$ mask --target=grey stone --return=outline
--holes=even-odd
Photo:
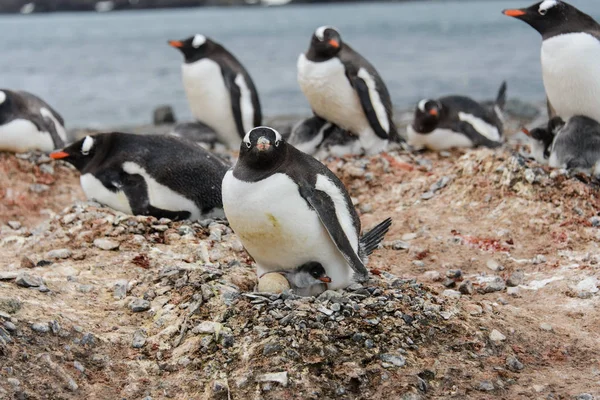
[[[393,250],[405,250],[410,248],[410,244],[405,241],[399,240],[397,240],[392,242],[391,246]]]
[[[494,390],[494,386],[492,382],[487,380],[480,382],[478,388],[479,391],[483,391],[485,392]]]
[[[119,280],[115,282],[113,293],[113,297],[116,299],[121,299],[125,298],[127,294],[128,282],[127,280]]]
[[[0,310],[1,312],[5,312],[9,314],[14,314],[18,312],[21,308],[22,306],[22,302],[18,299],[6,297],[0,297]]]
[[[10,377],[12,378],[7,378],[7,382],[11,385],[16,388],[16,387],[20,386],[21,383],[20,382],[18,379],[14,378]]]
[[[132,343],[132,347],[135,348],[141,348],[145,345],[147,336],[147,332],[143,329],[139,329],[134,332]]]
[[[592,225],[594,227],[600,227],[600,217],[596,216],[589,218],[589,221]]]
[[[72,253],[69,249],[63,248],[64,249],[60,249],[52,250],[46,253],[45,258],[50,259],[65,259],[69,258],[72,254]]]
[[[19,273],[15,271],[0,271],[0,281],[7,280],[12,280],[16,279],[19,275]]]
[[[223,325],[217,322],[209,321],[202,321],[202,322],[192,329],[192,333],[199,334],[213,334],[221,330]]]
[[[453,299],[459,299],[461,296],[461,292],[455,290],[449,289],[447,289],[442,292],[442,296]]]
[[[50,190],[50,188],[48,185],[35,183],[30,185],[29,188],[30,191],[36,193],[42,193]]]
[[[504,270],[504,267],[495,260],[493,259],[488,259],[486,263],[487,268],[488,268],[491,270],[496,272]]]
[[[576,400],[594,400],[594,396],[591,396],[593,395],[586,393],[582,393],[584,394],[579,394],[576,398]]]
[[[505,336],[500,332],[497,330],[495,329],[490,333],[489,338],[492,342],[497,343],[501,342],[505,340],[506,340],[506,336]]]
[[[80,372],[83,373],[85,372],[85,368],[80,362],[76,361],[74,361],[73,364],[74,368]]]
[[[53,334],[58,335],[61,329],[60,325],[57,320],[52,320],[49,324],[50,327]]]
[[[48,323],[34,323],[31,325],[31,329],[39,333],[48,333],[50,330]]]
[[[506,284],[510,287],[516,287],[522,284],[524,279],[524,272],[520,270],[516,270],[518,271],[513,272],[507,280]]]
[[[269,356],[274,354],[282,350],[283,346],[281,344],[277,343],[266,343],[263,349],[263,355],[265,356]]]
[[[54,173],[55,171],[53,166],[49,164],[42,164],[40,167],[40,171],[47,174],[54,175]]]
[[[397,367],[401,367],[405,366],[406,362],[406,360],[403,356],[386,353],[381,355],[380,358],[383,362],[391,364]]]
[[[514,372],[518,372],[522,370],[523,370],[524,366],[515,356],[508,356],[506,359],[506,365],[509,370]]]
[[[267,373],[259,375],[256,377],[256,381],[259,382],[275,382],[280,384],[284,387],[287,387],[288,383],[288,373],[286,372],[278,372],[276,373]]]
[[[15,332],[17,329],[16,325],[10,321],[4,321],[3,325],[6,330],[11,332]]]
[[[100,249],[110,251],[108,250],[113,250],[117,249],[120,245],[120,243],[113,240],[101,238],[99,238],[94,240],[93,244]]]
[[[17,277],[15,282],[18,286],[27,287],[25,288],[34,287],[38,287],[42,285],[43,283],[42,279],[40,277],[26,273],[20,273]]]
[[[462,278],[462,270],[458,269],[454,269],[456,270],[448,270],[446,273],[446,277],[450,278],[451,279],[458,279]]]
[[[472,282],[469,280],[465,280],[459,285],[458,289],[460,293],[467,295],[472,295],[474,292],[474,290]]]
[[[501,277],[494,277],[494,279],[490,281],[485,283],[482,287],[483,294],[484,293],[490,293],[504,290],[506,287],[506,285],[504,281]]]
[[[7,224],[10,227],[14,230],[19,230],[22,226],[20,222],[18,221],[8,221]]]
[[[544,331],[551,332],[553,331],[553,327],[550,324],[546,323],[541,323],[540,325],[540,329]]]
[[[130,309],[134,312],[143,312],[148,310],[151,308],[151,304],[149,301],[139,298],[134,298],[129,304]]]
[[[431,191],[427,191],[421,195],[421,199],[424,200],[428,200],[434,197],[435,195],[435,193]]]
[[[20,264],[21,268],[26,269],[30,269],[35,268],[36,265],[35,264],[31,259],[26,256],[22,256]]]

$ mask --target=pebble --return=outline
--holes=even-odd
[[[491,270],[496,272],[504,270],[504,267],[497,262],[496,260],[492,259],[488,259],[488,260],[486,263],[487,268],[488,268]]]
[[[32,192],[37,193],[42,193],[47,191],[51,188],[49,186],[44,184],[40,184],[36,183],[37,184],[32,184],[29,186],[29,190]]]
[[[455,280],[450,278],[446,278],[442,284],[446,287],[449,288],[455,287],[456,286],[456,282]]]
[[[598,292],[599,290],[597,286],[599,281],[594,277],[589,277],[584,279],[577,284],[576,289],[578,297],[583,298],[590,298],[593,294]]]
[[[451,279],[458,279],[462,278],[463,272],[462,274],[462,270],[458,269],[454,270],[448,270],[446,273],[446,277],[450,278]]]
[[[414,265],[419,268],[421,268],[425,267],[425,263],[423,261],[417,260],[415,260],[411,263]]]
[[[391,243],[391,246],[393,250],[405,250],[410,248],[410,244],[405,241],[401,240],[396,240]]]
[[[447,297],[453,299],[459,299],[461,296],[461,292],[455,290],[449,289],[447,289],[442,292],[442,296]]]
[[[401,367],[405,366],[406,362],[406,360],[403,356],[386,353],[381,355],[380,358],[384,363],[392,364],[392,365],[397,367]]]
[[[21,308],[22,306],[22,302],[18,299],[6,297],[0,297],[0,310],[1,312],[5,312],[9,314],[14,314],[18,312]]]
[[[26,256],[24,256],[21,258],[20,267],[26,269],[30,269],[35,268],[36,265],[35,264],[31,259]]]
[[[493,329],[489,336],[489,339],[493,342],[495,343],[504,341],[507,338],[502,333],[495,329]]]
[[[600,217],[596,216],[592,217],[588,220],[592,225],[594,227],[600,227]],[[17,229],[19,228],[14,228]]]
[[[133,348],[141,348],[145,345],[147,336],[147,332],[143,329],[139,329],[134,332],[133,336],[132,345]]]
[[[139,298],[134,298],[129,304],[130,309],[134,312],[143,312],[148,310],[151,308],[151,304],[149,301]]]
[[[74,368],[80,372],[83,373],[85,372],[85,368],[80,362],[76,361],[74,361],[73,364]]]
[[[42,285],[43,283],[42,279],[40,277],[26,273],[20,273],[17,277],[15,283],[19,286],[28,288],[31,287],[38,287]]]
[[[492,382],[487,380],[480,382],[478,388],[479,391],[492,391],[494,390],[494,386]]]
[[[18,221],[8,221],[7,224],[10,227],[14,230],[19,230],[22,226],[20,222]]]
[[[481,315],[483,313],[483,309],[480,305],[476,304],[469,304],[464,307],[465,311],[469,313],[470,315],[475,316]]]
[[[64,249],[60,249],[52,250],[46,253],[45,258],[50,259],[66,259],[70,257],[71,257],[72,253],[69,249],[63,248]]]
[[[14,271],[0,271],[0,281],[5,280],[12,280],[16,279],[19,274],[18,272]]]
[[[127,293],[128,285],[128,281],[126,280],[119,280],[115,282],[113,293],[113,297],[116,299],[122,299],[126,297]]]
[[[99,239],[95,239],[93,243],[94,245],[95,246],[103,250],[113,250],[117,249],[120,245],[120,243],[113,240],[100,238]]]
[[[540,327],[540,329],[544,331],[551,332],[553,331],[553,327],[550,324],[546,323],[541,323],[539,327]]]
[[[518,287],[508,287],[507,290],[507,294],[513,297],[520,297],[520,288]]]
[[[39,333],[48,333],[50,330],[48,323],[34,323],[31,325],[31,329]]]
[[[506,359],[506,364],[507,368],[511,371],[516,372],[523,370],[524,366],[518,359],[517,357],[513,356],[508,356]]]
[[[17,329],[16,325],[10,321],[4,321],[3,325],[5,329],[11,332],[15,332]]]
[[[594,400],[594,396],[591,396],[593,395],[586,393],[582,393],[584,394],[579,394],[576,398],[576,400]]]
[[[421,199],[426,200],[428,200],[434,197],[435,195],[435,193],[431,191],[427,191],[421,195]]]
[[[218,323],[219,322],[208,321],[204,321],[195,326],[192,330],[193,333],[198,334],[213,334],[220,331],[222,328],[222,324]]]
[[[287,387],[288,383],[288,373],[286,372],[278,372],[276,373],[267,373],[259,375],[256,377],[256,381],[259,382],[275,382],[280,384],[284,387]]]
[[[19,385],[21,384],[20,381],[18,379],[14,378],[11,377],[6,379],[9,384],[15,387],[21,386]]]
[[[506,284],[510,287],[516,287],[522,284],[524,279],[524,272],[520,270],[516,270],[518,271],[513,272],[507,280]]]
[[[472,295],[474,292],[474,290],[472,282],[469,280],[465,280],[459,285],[458,289],[460,293],[467,295]]]
[[[494,279],[488,282],[487,282],[482,285],[482,289],[483,293],[490,293],[504,290],[506,287],[506,285],[504,281],[501,277],[494,277]]]
[[[404,241],[410,241],[416,239],[418,235],[415,233],[407,233],[403,235],[402,235],[401,239]]]

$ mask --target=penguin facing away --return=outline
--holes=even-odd
[[[231,149],[237,149],[244,134],[252,128],[261,124],[262,119],[261,108],[257,91],[251,77],[241,63],[227,50],[223,46],[207,37],[198,34],[189,38],[179,41],[173,40],[168,43],[182,52],[184,59],[182,66],[182,77],[184,87],[193,116],[199,121],[207,125],[216,131],[221,141]]]
[[[170,136],[139,135],[115,132],[87,136],[64,149],[50,154],[50,158],[63,160],[72,164],[81,172],[80,182],[84,192],[88,198],[125,213],[137,215],[151,215],[158,218],[181,219],[199,219],[209,216],[222,218],[221,181],[229,165],[209,152],[200,147]]]
[[[384,221],[371,231],[362,245],[359,239],[360,221],[347,192],[340,180],[326,167],[311,156],[298,150],[284,141],[279,132],[267,127],[258,127],[248,132],[242,143],[238,160],[234,167],[226,173],[222,189],[224,210],[230,225],[256,263],[257,275],[284,270],[293,270],[309,262],[319,263],[325,268],[327,277],[331,278],[330,289],[344,288],[354,281],[365,279],[368,274],[365,264],[369,253],[383,238],[392,220]]]
[[[541,61],[544,86],[546,91],[550,117],[558,116],[565,120],[580,115],[600,121],[600,25],[590,16],[562,0],[544,0],[527,8],[503,10],[504,14],[524,21],[540,33],[543,39],[541,49]]]
[[[363,57],[342,40],[337,30],[332,27],[324,26],[316,29],[312,36],[310,46],[307,52],[300,55],[297,63],[299,84],[313,111],[316,115],[358,136],[364,152],[369,156],[383,151],[390,140],[400,141],[393,119],[392,103],[388,90],[376,69]]]
[[[62,116],[48,104],[33,94],[23,91],[13,91],[5,89],[0,89],[0,151],[23,152],[37,150],[45,152],[50,152],[65,145],[67,137]]]
[[[493,107],[485,107],[471,98],[460,96],[448,96],[437,99],[425,99],[420,101],[416,108],[413,121],[407,128],[407,143],[416,148],[428,148],[432,150],[444,150],[452,148],[485,146],[491,148],[502,146],[503,124],[503,111],[506,100],[506,82],[502,83]]]

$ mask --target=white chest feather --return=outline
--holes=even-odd
[[[129,214],[133,214],[129,201],[124,192],[120,190],[116,192],[114,192],[106,188],[101,181],[93,175],[89,173],[81,175],[80,180],[82,188],[88,199],[93,200],[110,207],[118,211]]]
[[[190,212],[190,219],[195,220],[201,218],[201,212],[193,201],[165,186],[156,181],[144,168],[137,164],[132,162],[125,162],[122,169],[129,174],[137,174],[143,177],[147,185],[149,203],[153,206],[164,210],[175,211],[186,211]]]
[[[545,146],[542,141],[531,138],[529,138],[530,145],[531,151],[531,155],[539,164],[544,165],[548,165],[548,158],[544,156],[545,150]]]
[[[352,271],[330,237],[315,211],[311,209],[299,193],[297,185],[286,174],[275,174],[261,181],[252,183],[239,181],[230,170],[224,178],[222,190],[224,210],[230,225],[257,263],[258,275],[280,269],[293,269],[309,261],[320,262],[326,270],[328,276],[332,278],[332,283],[328,286],[333,289],[347,286],[352,280]],[[346,211],[347,216],[336,206],[336,213],[343,227],[353,227]],[[358,246],[357,234],[350,237],[350,242]],[[328,182],[322,182],[321,186],[330,190]],[[333,193],[334,202],[338,203],[338,195]]]
[[[415,131],[411,124],[407,126],[407,143],[412,146],[418,149],[425,148],[438,151],[454,148],[468,148],[473,147],[473,142],[463,134],[447,129],[437,129],[427,134],[422,134]]]
[[[584,115],[600,121],[600,41],[591,35],[583,33],[569,33],[544,40],[541,50],[541,58],[544,84],[549,100],[558,115],[565,120],[576,115]]]
[[[40,132],[35,125],[31,121],[23,119],[15,119],[6,124],[0,126],[0,151],[21,152],[36,150],[47,152],[54,150],[54,142],[48,132]]]
[[[190,64],[186,63],[182,65],[183,84],[193,116],[200,121],[213,128],[225,143],[231,148],[238,148],[241,141],[233,115],[229,90],[226,86],[220,67],[217,63],[209,59],[203,59]]]

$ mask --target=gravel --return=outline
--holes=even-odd
[[[524,369],[524,365],[519,361],[517,357],[513,356],[508,356],[506,359],[506,365],[509,370],[514,372],[518,372]]]
[[[134,312],[143,312],[148,310],[151,308],[151,304],[149,301],[139,298],[137,298],[132,300],[129,304],[129,308]]]

